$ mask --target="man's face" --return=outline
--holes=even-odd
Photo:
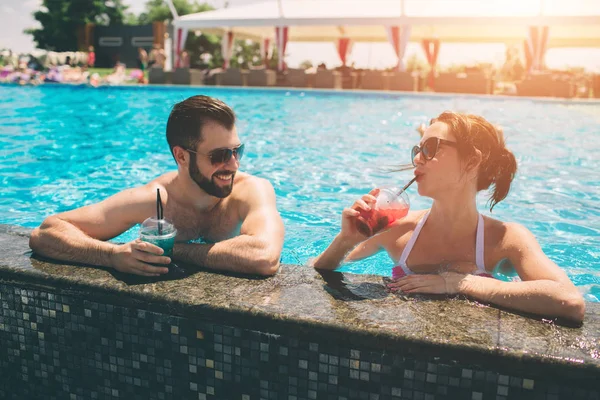
[[[233,155],[229,160],[214,163],[215,157],[210,157],[222,149],[231,149],[239,147],[241,145],[235,126],[231,131],[216,122],[209,121],[202,127],[202,141],[197,145],[195,151],[199,154],[190,153],[190,161],[188,171],[192,179],[203,191],[212,196],[220,198],[224,198],[230,195],[232,191],[235,174],[239,167],[239,162]]]

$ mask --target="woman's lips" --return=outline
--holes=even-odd
[[[423,179],[422,178],[424,174],[423,172],[419,171],[415,171],[414,174],[416,177],[416,181],[419,182],[419,181]]]

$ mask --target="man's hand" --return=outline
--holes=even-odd
[[[466,274],[451,272],[445,272],[440,274],[414,274],[399,278],[388,284],[387,287],[393,292],[400,290],[405,293],[450,294],[454,294],[459,293],[461,281],[465,278]]]
[[[145,276],[157,276],[168,273],[168,268],[157,267],[148,264],[163,264],[168,265],[171,261],[170,257],[162,256],[164,250],[153,244],[136,239],[136,240],[117,246],[111,255],[111,267],[121,272]]]

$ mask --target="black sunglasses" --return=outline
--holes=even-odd
[[[192,153],[208,156],[210,160],[213,165],[223,164],[229,162],[233,156],[239,162],[243,156],[245,145],[241,144],[240,146],[233,148],[222,148],[216,149],[212,151],[207,154],[201,153],[193,150],[187,149],[186,150]]]
[[[415,157],[420,153],[422,154],[423,158],[427,161],[431,160],[437,153],[439,149],[440,144],[446,145],[457,148],[457,143],[452,141],[445,140],[437,137],[431,137],[426,140],[420,145],[414,146],[411,151],[411,158],[412,164],[416,167],[415,161]]]

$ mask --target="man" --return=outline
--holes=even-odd
[[[138,63],[138,68],[142,70],[143,73],[147,68],[148,64],[148,54],[144,48],[140,47],[138,47],[138,55],[137,59]]]
[[[156,276],[167,273],[170,259],[162,255],[163,250],[155,245],[137,240],[122,245],[105,242],[148,218],[156,215],[156,190],[160,189],[166,219],[173,222],[178,232],[173,253],[173,259],[212,269],[272,276],[278,269],[284,234],[284,227],[276,206],[274,189],[268,181],[238,171],[244,148],[236,132],[234,112],[223,102],[206,96],[193,96],[175,105],[169,117],[167,125],[167,140],[178,167],[177,172],[166,173],[144,186],[123,191],[99,203],[48,217],[31,235],[30,246],[37,253],[60,260],[110,267],[122,272],[148,276]],[[202,239],[210,244],[186,243],[196,239]]]
[[[149,54],[148,63],[148,67],[151,68],[156,62],[156,61],[158,54],[159,45],[155,43],[154,45],[153,43],[153,47]]]

